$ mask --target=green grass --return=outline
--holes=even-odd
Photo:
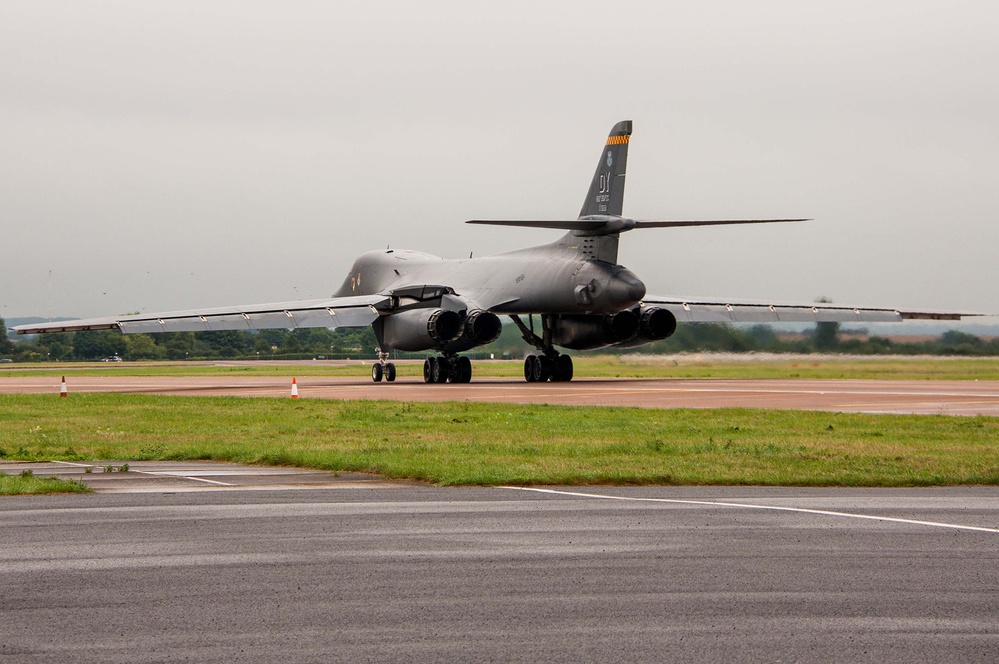
[[[722,378],[741,379],[840,379],[909,380],[999,380],[999,358],[957,358],[953,357],[927,358],[857,358],[814,359],[803,356],[785,360],[758,360],[726,361],[709,359],[698,359],[696,355],[675,361],[632,359],[627,356],[609,358],[597,368],[605,375],[619,375],[623,377]]]
[[[92,394],[78,394],[69,399],[54,399],[49,395],[0,395],[0,456],[11,459],[148,459],[177,460],[198,459],[377,473],[390,478],[414,478],[444,485],[553,484],[619,484],[857,486],[999,485],[999,418],[855,414],[737,409],[717,410],[662,410],[458,403],[420,403]]]
[[[785,360],[717,360],[708,355],[691,355],[676,359],[647,359],[625,356],[594,355],[574,357],[576,376],[602,378],[612,377],[631,378],[663,377],[678,378],[792,378],[815,379],[846,378],[862,379],[953,380],[999,380],[999,358],[913,358],[891,357],[816,359],[800,356]],[[296,365],[244,362],[237,365],[221,361],[215,363],[163,362],[144,362],[113,364],[91,363],[53,363],[0,367],[0,377],[75,375],[170,376],[233,375],[258,376],[355,376],[361,379],[370,376],[371,361],[347,365],[319,364]],[[473,361],[475,377],[523,377],[523,363],[513,361]],[[405,362],[398,365],[401,377],[422,377],[422,362]]]
[[[70,493],[86,493],[92,490],[80,481],[64,480],[53,477],[37,477],[29,473],[23,473],[19,475],[10,475],[0,472],[0,496],[11,495]]]

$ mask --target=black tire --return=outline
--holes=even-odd
[[[574,371],[571,357],[568,355],[559,355],[554,362],[552,370],[552,381],[567,382],[572,380]]]
[[[524,375],[527,382],[535,382],[534,374],[535,372],[535,365],[538,359],[535,355],[530,355],[525,358],[524,367]]]
[[[468,357],[457,357],[454,368],[454,377],[453,382],[458,383],[469,383],[472,376],[472,366]]]
[[[537,356],[533,369],[533,382],[546,382],[551,376],[551,362],[547,356]]]
[[[449,364],[445,358],[442,357],[438,358],[431,358],[431,367],[432,381],[430,382],[441,384],[446,382],[449,376]]]
[[[384,370],[385,380],[388,382],[394,382],[396,378],[396,367],[393,363],[389,363],[385,365]]]
[[[436,364],[436,358],[430,357],[425,360],[423,369],[424,381],[429,384],[434,382],[433,376],[434,372],[434,367]]]
[[[381,364],[377,363],[372,366],[372,380],[375,382],[381,382],[383,375],[383,368]]]

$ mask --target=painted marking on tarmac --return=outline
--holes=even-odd
[[[992,528],[890,517],[824,510],[766,505],[736,503],[728,502],[618,496],[537,488],[507,486],[502,488],[521,491],[600,499],[637,502],[651,502],[724,507],[791,512],[879,521],[981,532],[986,532],[999,534],[999,528]]]
[[[999,401],[993,400],[985,400],[983,401],[957,401],[935,402],[908,402],[902,401],[858,403],[841,404],[836,407],[845,408],[890,407],[895,406],[919,407],[932,408],[959,406],[990,405],[999,405]]]
[[[207,474],[208,471],[190,471],[186,472],[182,471],[143,471],[130,468],[130,471],[139,474],[186,479],[208,483],[223,486],[236,486],[233,484],[195,476],[199,474]],[[71,462],[59,461],[53,462],[76,467],[94,467],[94,464],[80,464]],[[212,475],[222,474],[226,474],[224,470],[222,473],[215,472],[211,472]]]
[[[233,484],[199,477],[182,472],[172,471],[141,471],[135,470],[131,472],[142,474],[156,476],[185,479],[213,484],[213,485],[226,486],[236,486]]]

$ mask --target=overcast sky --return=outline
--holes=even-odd
[[[634,120],[624,214],[644,219],[812,217],[806,224],[634,231],[622,237],[620,260],[646,281],[650,293],[811,301],[823,295],[837,302],[999,312],[999,7],[993,2],[663,2],[262,2],[0,1],[0,317],[49,316],[80,317],[329,296],[342,281],[355,255],[384,246],[419,249],[447,257],[490,254],[554,240],[558,231],[465,226],[471,218],[575,218],[608,131],[619,119]]]

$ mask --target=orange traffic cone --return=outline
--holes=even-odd
[[[298,399],[299,397],[298,390],[297,381],[294,376],[292,380],[291,391],[291,399]]]
[[[68,392],[67,387],[65,376],[62,377],[60,392],[60,397],[64,398],[68,396]]]

